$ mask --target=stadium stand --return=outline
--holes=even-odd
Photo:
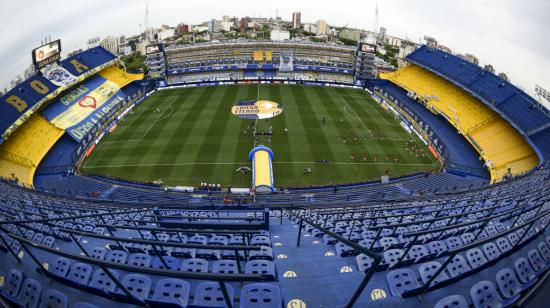
[[[387,79],[415,94],[422,103],[426,104],[427,108],[438,114],[443,115],[461,134],[465,136],[480,153],[489,168],[492,180],[498,181],[509,175],[517,175],[529,171],[538,165],[539,161],[535,152],[524,138],[512,127],[496,113],[463,90],[450,82],[427,70],[411,63],[406,67],[394,73],[381,74],[382,79]]]
[[[84,75],[87,71],[92,71],[96,68],[100,68],[105,67],[113,63],[116,57],[104,48],[99,46],[89,49],[61,61],[60,66],[64,68],[68,71],[75,76],[79,76]]]
[[[64,133],[64,131],[55,127],[44,118],[38,114],[34,114],[18,129],[6,143],[0,146],[0,169],[2,177],[10,179],[16,179],[26,185],[32,186],[34,174],[40,162],[46,155],[50,149]]]
[[[346,304],[387,306],[399,303],[408,307],[437,305],[452,295],[469,305],[482,300],[478,288],[486,290],[501,303],[513,304],[529,291],[550,266],[548,224],[550,220],[549,197],[550,173],[546,170],[540,170],[529,176],[497,184],[480,191],[471,191],[423,200],[365,205],[326,206],[314,208],[273,207],[271,211],[251,208],[238,210],[128,207],[123,204],[108,204],[53,196],[1,183],[0,204],[2,211],[0,222],[3,262],[0,274],[6,282],[1,293],[9,302],[38,304],[58,300],[71,305],[84,301],[98,305],[159,305],[192,303],[209,307],[231,305],[246,307],[249,302],[264,301],[262,307],[280,307],[283,303],[298,299],[314,307],[322,304],[338,307]],[[320,276],[330,279],[333,283],[319,283]],[[382,293],[380,297],[370,296],[375,289]],[[365,288],[355,286],[366,280]],[[505,276],[510,282],[501,282]]]
[[[2,132],[20,122],[0,149],[0,216],[0,303],[8,306],[39,307],[234,307],[395,307],[484,307],[523,306],[543,286],[550,272],[550,171],[541,163],[529,139],[548,163],[550,128],[544,111],[525,93],[497,77],[454,56],[423,47],[408,57],[412,64],[367,85],[376,96],[402,111],[417,125],[447,162],[442,173],[415,174],[380,182],[351,184],[340,187],[293,188],[255,197],[197,188],[190,193],[167,190],[159,185],[93,176],[82,176],[73,168],[96,136],[109,129],[111,121],[133,103],[143,98],[148,88],[141,75],[127,74],[114,65],[115,57],[100,46],[62,60],[60,65],[79,78],[71,87],[97,74],[117,84],[125,95],[124,107],[106,116],[104,123],[79,143],[35,112],[63,91],[39,74],[7,93],[25,99],[27,106],[17,113],[1,113]],[[262,42],[226,42],[167,47],[167,84],[198,83],[218,79],[276,79],[353,83],[354,48],[327,44]],[[291,50],[294,71],[285,72],[277,70],[281,58]],[[476,150],[490,166],[490,177],[497,182],[490,185]],[[32,80],[41,80],[48,90],[33,91]],[[34,185],[33,190],[20,187]]]
[[[139,80],[143,79],[143,74],[130,74],[125,72],[114,65],[110,66],[99,72],[99,75],[117,84],[121,89],[133,82]]]
[[[549,111],[528,95],[523,91],[510,83],[472,63],[438,49],[423,46],[408,56],[407,60],[435,73],[445,78],[466,90],[494,109],[500,112],[506,118],[516,125],[527,135],[533,134],[540,130],[550,126]]]
[[[244,78],[261,78],[284,77],[276,73],[284,56],[292,59],[292,66],[289,72],[285,72],[284,78],[294,79],[298,76],[310,76],[302,79],[318,80],[312,73],[322,73],[323,80],[332,80],[352,84],[355,61],[355,48],[348,46],[308,43],[256,41],[224,41],[217,43],[210,43],[168,46],[165,50],[167,68],[166,72],[168,84],[173,84],[191,82],[197,82],[197,78],[188,78],[188,74],[214,72],[214,75],[205,75],[206,79],[219,78],[239,79]],[[224,76],[216,76],[219,71],[225,71]]]
[[[487,172],[476,151],[463,137],[456,133],[456,129],[443,117],[430,112],[430,111],[407,95],[406,91],[392,83],[385,80],[377,80],[369,83],[369,88],[386,101],[393,102],[395,107],[400,108],[404,114],[410,115],[412,122],[417,123],[421,130],[426,131],[427,139],[430,139],[433,146],[438,149],[441,155],[445,160],[445,167],[450,170],[487,177]]]

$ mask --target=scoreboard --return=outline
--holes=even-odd
[[[61,46],[60,39],[52,42],[48,43],[37,48],[32,51],[32,57],[33,63],[36,69],[39,70],[48,65],[55,62],[59,61],[61,57]]]

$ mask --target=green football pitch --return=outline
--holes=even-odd
[[[235,187],[251,187],[251,174],[236,172],[239,167],[253,167],[247,155],[255,145],[251,130],[255,124],[257,132],[266,131],[272,126],[272,138],[259,137],[256,144],[263,144],[274,150],[273,172],[276,187],[301,187],[374,180],[387,173],[392,177],[418,172],[438,170],[439,164],[417,137],[405,131],[391,113],[385,110],[363,90],[312,86],[290,85],[252,85],[183,88],[157,92],[134,108],[113,133],[103,138],[90,157],[83,162],[80,171],[86,174],[103,175],[137,181],[152,181],[161,180],[167,185],[198,185],[202,182]],[[283,104],[284,112],[272,119],[254,121],[239,118],[231,113],[231,107],[241,100],[267,99]],[[312,172],[304,173],[309,167]]]

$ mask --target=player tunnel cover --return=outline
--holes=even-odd
[[[247,101],[243,101],[232,107],[232,113],[237,116],[241,118],[248,119],[266,119],[274,117],[282,113],[283,109],[282,104],[267,100],[249,100]]]

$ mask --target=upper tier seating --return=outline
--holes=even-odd
[[[423,46],[406,57],[408,60],[433,72],[454,83],[477,96],[487,104],[494,107],[501,112],[510,120],[518,126],[525,134],[529,135],[536,132],[541,129],[550,125],[550,119],[548,110],[541,106],[531,97],[524,92],[509,82],[484,69],[457,56],[450,54],[438,49],[431,48],[427,46]]]
[[[143,74],[131,74],[127,73],[120,69],[115,65],[113,65],[106,68],[99,72],[99,75],[117,84],[121,88],[133,82],[134,81],[143,79]]]
[[[535,167],[539,162],[537,155],[525,139],[503,119],[495,112],[465,91],[446,80],[417,65],[412,64],[396,72],[383,74],[382,79],[387,79],[415,94],[434,112],[442,115],[465,136],[469,139],[488,164],[492,180],[498,181],[510,174],[517,175],[528,171]]]

